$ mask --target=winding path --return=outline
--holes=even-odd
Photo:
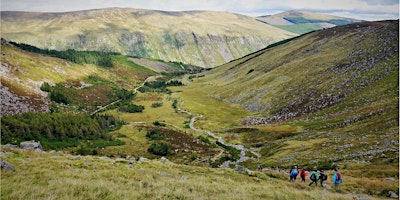
[[[207,133],[207,134],[215,139],[219,142],[224,145],[233,147],[241,152],[240,153],[239,155],[240,157],[237,161],[233,161],[229,160],[224,162],[220,167],[224,168],[228,168],[230,164],[238,165],[239,164],[250,159],[254,159],[255,158],[246,156],[246,152],[249,152],[255,155],[256,155],[258,159],[260,156],[259,154],[244,147],[244,145],[238,144],[240,145],[229,144],[224,142],[223,138],[216,135],[212,132],[209,130],[199,129],[194,126],[195,121],[198,119],[204,117],[201,115],[197,115],[199,116],[193,117],[191,118],[190,123],[190,128],[195,131],[199,131]],[[189,115],[193,115],[191,112],[184,110],[179,107],[176,109],[180,112],[185,113]]]

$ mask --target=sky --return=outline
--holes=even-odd
[[[1,4],[1,11],[23,11],[46,12],[63,12],[70,11],[94,9],[112,7],[149,9],[154,10],[176,11],[199,10],[225,11],[252,16],[258,16],[275,14],[290,10],[299,10],[316,12],[333,15],[371,21],[389,19],[399,19],[399,0],[0,0]]]

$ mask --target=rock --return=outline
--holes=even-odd
[[[110,158],[106,156],[102,156],[98,158],[101,158],[99,159],[105,160],[109,160]]]
[[[0,152],[0,156],[5,155],[12,155],[14,153],[12,152]]]
[[[246,173],[250,176],[254,175],[252,174],[254,173],[250,170],[240,165],[236,165],[234,170],[240,173]]]
[[[117,158],[116,157],[115,162],[125,163],[128,163],[129,161],[123,158]]]
[[[397,181],[393,178],[392,177],[388,178],[383,179],[386,181],[390,181],[394,182]]]
[[[332,189],[330,185],[326,184],[323,184],[323,187],[330,190],[331,189]]]
[[[20,148],[16,145],[10,144],[6,144],[4,145],[0,145],[0,148]]]
[[[21,142],[20,144],[20,148],[23,149],[29,150],[33,150],[37,152],[42,152],[43,150],[42,146],[41,146],[40,142],[28,141],[24,141],[26,142]]]
[[[387,193],[389,194],[388,197],[391,198],[396,198],[396,199],[400,197],[395,193],[396,192],[390,191]]]
[[[149,162],[150,160],[146,158],[142,157],[140,157],[139,160],[139,162]]]
[[[352,199],[359,200],[372,200],[372,198],[368,196],[364,195],[357,195],[352,197],[354,198]]]
[[[162,176],[171,177],[171,175],[170,174],[166,172],[161,171],[158,173]]]
[[[163,157],[161,157],[159,161],[159,162],[166,163],[164,162],[169,162],[169,160],[167,158]]]
[[[187,180],[186,176],[182,176],[180,180],[182,181],[186,181]]]
[[[2,159],[0,159],[0,162],[1,170],[9,171],[11,172],[15,171],[13,167],[9,162],[5,161]]]
[[[134,165],[131,164],[127,165],[128,170],[129,169],[132,169],[134,167],[132,166]]]

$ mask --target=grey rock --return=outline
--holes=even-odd
[[[139,162],[149,162],[150,160],[146,158],[142,157],[140,157],[139,160]]]
[[[0,152],[0,156],[5,155],[11,155],[15,153],[11,152]]]
[[[396,180],[392,177],[388,178],[383,179],[386,181],[390,181],[395,182]]]
[[[172,175],[166,172],[160,171],[159,173],[160,175],[169,177]]]
[[[159,161],[159,162],[166,163],[164,162],[169,162],[169,160],[167,158],[163,157],[161,157]]]
[[[20,144],[20,148],[23,149],[29,150],[33,150],[37,152],[42,152],[43,150],[42,146],[41,146],[40,142],[28,141],[24,141],[26,142],[21,142]]]
[[[4,145],[0,145],[0,148],[20,148],[16,145],[10,144],[6,144]]]
[[[9,171],[11,172],[15,171],[13,167],[9,162],[5,161],[2,159],[0,159],[0,162],[1,170]]]
[[[395,192],[391,191],[389,191],[389,196],[387,197],[394,198],[399,198],[399,197]]]
[[[330,190],[332,189],[330,185],[326,184],[323,184],[323,187]]]
[[[361,200],[372,200],[372,198],[368,196],[364,195],[357,195],[352,197],[354,198],[352,199]]]
[[[180,180],[182,181],[186,181],[187,179],[187,177],[186,176],[182,176]]]
[[[102,156],[98,158],[101,158],[99,159],[105,160],[109,160],[110,158],[106,156]]]

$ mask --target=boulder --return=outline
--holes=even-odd
[[[386,181],[390,181],[395,182],[396,181],[395,178],[391,177],[383,179]]]
[[[1,169],[2,170],[13,172],[14,170],[13,166],[8,162],[3,160],[4,159],[0,159],[0,163]]]
[[[149,162],[150,160],[146,158],[142,157],[140,157],[139,160],[139,162]]]
[[[250,176],[254,175],[253,174],[253,173],[252,171],[248,169],[243,166],[239,165],[236,165],[234,170],[237,172],[241,173],[245,173],[249,175]]]
[[[166,163],[164,162],[169,162],[169,160],[167,158],[163,157],[161,157],[159,161],[159,162]]]
[[[387,197],[392,198],[398,199],[399,197],[394,191],[390,191],[388,192],[389,196]]]
[[[28,141],[24,141],[26,142],[21,142],[20,144],[20,148],[23,149],[29,150],[33,150],[37,152],[42,152],[43,150],[42,146],[41,146],[40,142]]]

